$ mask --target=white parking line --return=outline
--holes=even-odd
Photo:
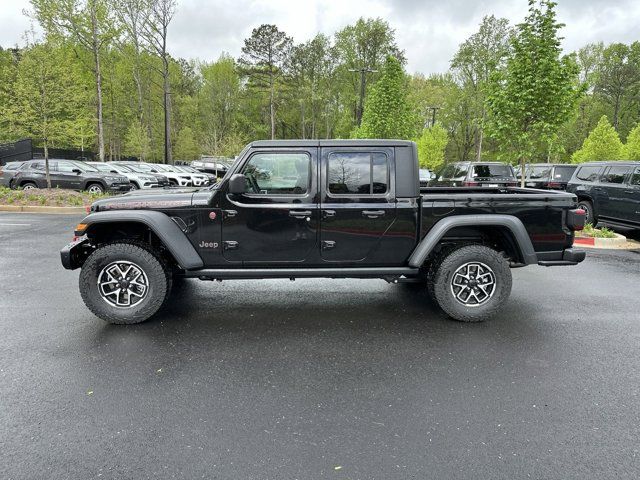
[[[0,223],[0,226],[31,226],[31,224],[12,223],[11,223]]]

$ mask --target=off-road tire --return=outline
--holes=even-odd
[[[432,286],[433,298],[440,308],[453,319],[465,322],[478,322],[486,320],[495,314],[504,304],[510,295],[512,284],[512,277],[508,262],[500,253],[488,247],[480,245],[468,245],[448,252],[438,263],[432,278]],[[478,262],[487,266],[493,272],[495,279],[495,285],[492,296],[484,303],[473,306],[466,305],[457,300],[453,292],[452,282],[455,272],[466,264]]]
[[[166,262],[159,253],[143,242],[127,241],[120,241],[104,245],[98,248],[88,257],[83,266],[79,278],[80,293],[85,304],[96,316],[109,323],[116,324],[134,324],[143,322],[155,314],[162,306],[170,294],[172,285],[172,276],[171,271]],[[103,268],[110,263],[118,260],[133,262],[143,270],[148,280],[148,291],[145,297],[137,304],[131,307],[123,308],[111,305],[101,296],[98,285],[98,277]]]
[[[585,223],[589,223],[595,226],[597,222],[594,214],[593,203],[588,200],[579,200],[577,207],[585,211]]]

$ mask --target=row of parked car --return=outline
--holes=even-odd
[[[108,162],[88,162],[60,159],[49,159],[49,170],[52,187],[87,191],[96,194],[107,192],[124,192],[137,189],[148,189],[174,186],[179,187],[203,187],[214,183],[218,180],[215,175],[200,171],[190,166],[177,166],[128,161]],[[39,159],[21,162],[11,162],[0,168],[0,186],[25,189],[46,188],[45,160]]]
[[[480,186],[493,187],[506,187],[520,185],[522,175],[519,167],[515,168],[508,164],[497,162],[456,162],[448,164],[435,173],[431,173],[427,170],[421,170],[420,181],[422,187],[476,187]],[[576,169],[576,165],[544,163],[546,164],[531,164],[525,166],[525,186],[531,188],[564,190]]]
[[[595,225],[599,223],[615,227],[640,228],[640,162],[610,161],[612,162],[592,162],[579,165],[557,164],[530,164],[525,166],[525,187],[539,189],[566,190],[578,197],[579,206],[586,212],[586,221]],[[496,162],[455,162],[442,167],[436,174],[421,169],[420,182],[422,187],[505,187],[521,185],[522,173],[519,167],[515,168],[507,164]]]

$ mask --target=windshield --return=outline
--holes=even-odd
[[[483,165],[473,165],[473,177],[475,178],[479,177],[486,178],[513,177],[512,167],[508,165],[498,164],[487,164]]]
[[[106,172],[117,171],[117,170],[114,166],[101,163],[97,164],[92,164],[91,166],[97,170],[102,172]]]
[[[145,164],[127,164],[127,167],[133,171],[139,173],[148,173],[153,172],[154,169],[150,166]]]

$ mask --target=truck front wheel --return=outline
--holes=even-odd
[[[117,324],[133,324],[145,321],[159,310],[171,290],[171,276],[163,259],[150,248],[135,242],[116,242],[99,247],[91,254],[83,265],[79,279],[80,293],[85,304],[96,316],[110,323]]]
[[[467,322],[476,322],[485,320],[492,316],[503,306],[510,294],[512,283],[512,277],[508,262],[501,254],[490,248],[480,245],[469,245],[453,250],[440,260],[431,280],[431,292],[434,299],[441,309],[451,317],[456,320]]]

